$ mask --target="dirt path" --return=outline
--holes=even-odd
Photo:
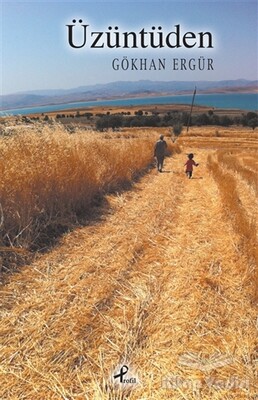
[[[234,232],[230,223],[224,218],[217,187],[206,167],[207,151],[198,149],[197,156],[200,166],[193,175],[195,179],[187,180],[183,173],[184,153],[166,160],[165,172],[161,174],[153,171],[134,186],[133,190],[108,197],[109,206],[101,219],[66,236],[57,248],[17,274],[1,289],[1,346],[0,351],[1,399],[124,399],[254,399],[255,361],[257,357],[257,326],[255,310],[251,303],[251,288],[248,280],[249,262],[239,247],[239,238]],[[129,369],[127,377],[137,377],[138,384],[115,384],[111,377],[125,364]]]

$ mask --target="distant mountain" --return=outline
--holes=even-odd
[[[25,93],[23,94],[13,94],[9,95],[1,96],[1,108],[4,109],[19,108],[28,107],[36,105],[48,104],[48,101],[51,102],[51,97],[47,96]]]
[[[253,81],[242,79],[236,80],[210,81],[153,81],[149,80],[131,81],[120,81],[103,84],[97,84],[68,89],[37,90],[17,93],[8,95],[0,96],[1,109],[4,110],[15,108],[22,108],[54,104],[63,104],[72,102],[91,101],[102,99],[124,98],[129,97],[167,95],[192,93],[196,85],[198,93],[253,92],[258,92],[258,80]]]

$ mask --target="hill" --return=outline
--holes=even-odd
[[[120,81],[101,84],[91,85],[68,89],[37,90],[0,96],[1,110],[17,108],[48,105],[53,104],[63,104],[73,102],[88,101],[92,101],[100,99],[108,99],[134,97],[160,96],[164,95],[183,94],[188,94],[192,93],[195,86],[198,88],[198,93],[229,93],[233,92],[244,93],[252,93],[258,91],[258,81],[253,81],[242,79],[236,80],[210,81],[152,81],[148,80],[132,81]]]

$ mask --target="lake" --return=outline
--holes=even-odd
[[[42,106],[26,108],[13,109],[0,111],[0,116],[9,115],[25,115],[35,113],[45,113],[53,111],[59,112],[63,110],[85,108],[95,106],[131,106],[155,104],[191,104],[192,100],[192,95],[175,95],[171,96],[148,97],[138,98],[121,99],[113,100],[104,100],[80,102],[69,103],[63,104]],[[245,93],[237,94],[233,94],[197,94],[195,98],[195,105],[207,106],[213,108],[238,109],[248,111],[258,111],[258,93]]]

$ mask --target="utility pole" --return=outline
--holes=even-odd
[[[191,106],[190,113],[188,119],[187,127],[187,131],[188,133],[191,117],[192,111],[194,103],[194,101],[196,93],[196,86],[193,93],[193,96]]]

